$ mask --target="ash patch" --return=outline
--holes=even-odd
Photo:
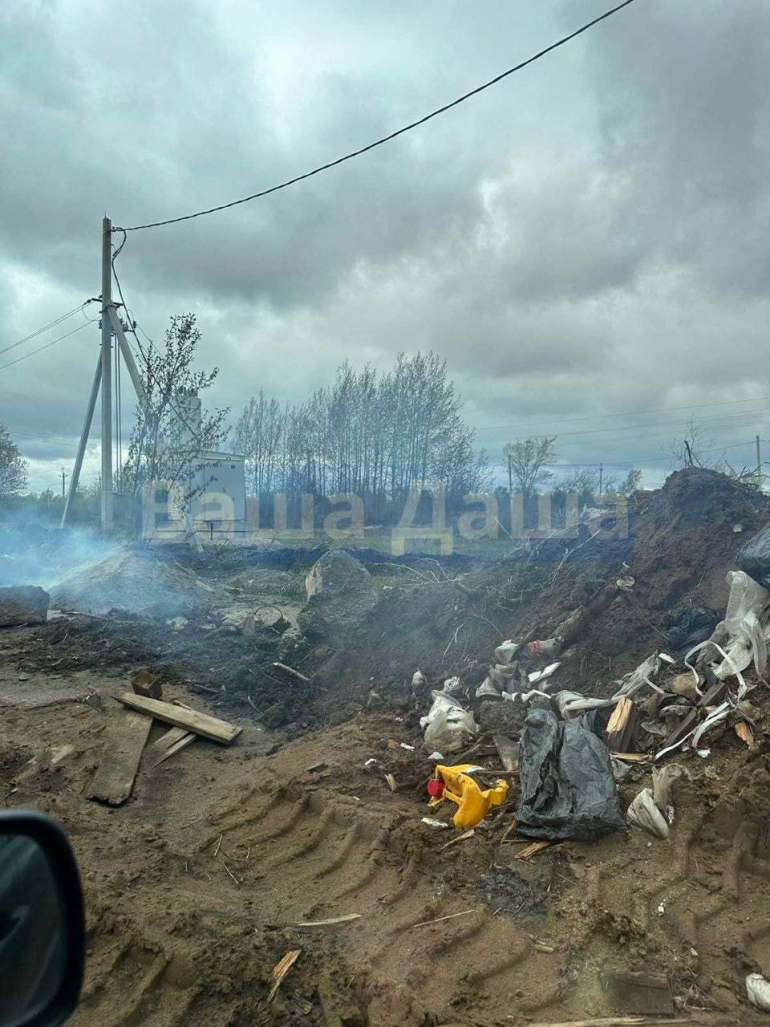
[[[529,881],[523,872],[512,866],[493,864],[492,869],[480,878],[477,891],[478,897],[496,913],[501,913],[514,919],[526,919],[537,916],[545,916],[547,911],[546,904],[548,877],[537,873]]]

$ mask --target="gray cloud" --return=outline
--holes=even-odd
[[[397,351],[431,347],[446,356],[480,438],[495,451],[513,432],[591,428],[582,418],[607,414],[595,435],[563,435],[564,459],[635,461],[654,457],[693,407],[764,395],[758,368],[768,317],[770,169],[770,5],[710,0],[644,0],[497,88],[393,144],[275,196],[186,224],[131,234],[118,265],[132,311],[150,334],[161,334],[170,313],[197,310],[205,340],[201,360],[223,368],[212,400],[237,409],[260,386],[284,399],[298,399],[329,380],[341,359],[387,366]],[[206,0],[125,0],[98,7],[87,0],[7,0],[0,10],[0,123],[6,143],[0,209],[0,349],[98,291],[100,218],[106,210],[121,225],[183,214],[269,186],[392,129],[519,60],[602,9],[598,0],[520,7],[495,2],[363,5],[347,0],[251,5]],[[72,453],[98,348],[98,332],[91,328],[0,374],[0,418],[14,429],[71,441],[16,439],[34,462],[39,488]],[[742,418],[714,407],[715,435],[727,446],[766,431],[766,404],[753,403]],[[629,411],[661,409],[673,414],[636,420],[662,426],[624,433]]]

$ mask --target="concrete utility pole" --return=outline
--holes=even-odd
[[[756,472],[757,478],[757,486],[760,491],[762,488],[763,481],[760,442],[760,436],[756,434],[756,450],[757,468]]]
[[[66,498],[66,489],[65,484],[66,476],[66,472],[63,467],[61,471],[62,487],[62,499],[65,500]]]
[[[112,323],[110,314],[112,265],[112,231],[111,220],[105,216],[102,225],[102,313],[101,342],[101,408],[102,422],[101,445],[101,524],[103,532],[110,532],[113,526],[113,481],[112,452]]]

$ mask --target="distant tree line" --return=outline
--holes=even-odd
[[[236,422],[233,445],[246,459],[248,489],[256,494],[284,493],[290,498],[306,493],[325,498],[337,493],[354,493],[362,498],[367,518],[385,522],[399,516],[410,490],[430,480],[444,482],[448,510],[461,508],[463,495],[491,490],[492,478],[486,453],[475,446],[475,432],[461,417],[461,400],[447,374],[446,361],[431,352],[397,356],[393,370],[381,373],[369,365],[357,372],[347,361],[341,365],[331,386],[317,390],[306,402],[281,404],[261,391],[248,404]]]

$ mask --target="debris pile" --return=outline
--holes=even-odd
[[[756,745],[755,731],[762,712],[748,698],[764,681],[770,638],[770,591],[760,583],[770,579],[770,547],[764,547],[765,531],[745,546],[738,559],[753,572],[734,570],[727,574],[729,597],[724,615],[694,605],[672,615],[665,638],[677,656],[656,652],[611,686],[609,695],[559,688],[560,666],[570,659],[569,641],[593,613],[581,607],[571,613],[554,636],[535,643],[508,639],[494,649],[494,661],[482,683],[471,694],[455,677],[434,693],[430,711],[420,722],[425,750],[434,758],[445,752],[455,753],[475,742],[464,755],[478,751],[486,731],[508,772],[517,758],[518,807],[509,828],[520,836],[552,841],[567,839],[590,840],[626,827],[615,783],[626,775],[628,763],[652,767],[652,785],[641,789],[627,809],[627,823],[665,841],[675,814],[670,793],[674,779],[688,772],[681,766],[662,766],[671,755],[711,755],[703,740],[731,723],[737,736],[749,746]],[[509,785],[501,780],[495,789],[481,791],[473,777],[486,768],[463,763],[453,767],[437,766],[428,787],[433,807],[448,797],[461,806],[452,823],[463,830],[476,825],[495,807],[505,805]],[[594,594],[593,611],[616,588],[629,588],[630,574]],[[412,682],[419,686],[425,676],[417,671]]]

